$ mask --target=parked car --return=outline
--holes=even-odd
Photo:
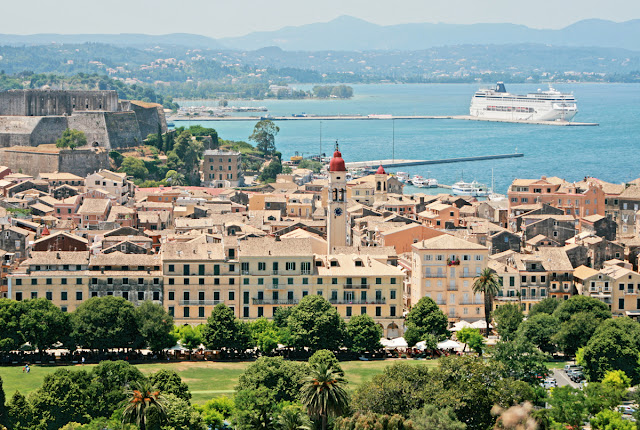
[[[621,414],[626,414],[630,415],[636,412],[636,408],[631,405],[623,405],[618,407],[619,412],[623,413]]]
[[[555,387],[557,387],[557,383],[555,379],[553,378],[548,378],[544,380],[542,384],[545,389],[549,389]]]
[[[581,370],[579,371],[583,370],[582,366],[581,366],[574,364],[568,364],[564,366],[564,369],[567,374],[570,371]]]
[[[569,376],[572,381],[577,383],[585,379],[584,375],[582,371],[573,371]]]

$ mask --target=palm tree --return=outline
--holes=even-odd
[[[138,381],[132,384],[132,389],[128,391],[128,397],[123,414],[123,424],[130,423],[136,424],[142,430],[150,430],[155,423],[159,427],[166,418],[166,413],[164,404],[164,400],[159,391],[154,388],[148,380]]]
[[[325,363],[317,363],[311,366],[310,374],[303,379],[303,384],[300,390],[300,399],[310,415],[321,418],[322,430],[326,430],[329,416],[339,415],[347,408],[348,402],[348,396],[345,389],[346,381],[343,375],[332,366]]]
[[[484,296],[486,330],[487,337],[488,337],[490,329],[491,314],[493,299],[499,292],[500,288],[499,280],[495,272],[489,268],[485,268],[478,277],[475,278],[472,288],[474,293],[482,293]]]
[[[311,430],[311,423],[307,415],[303,412],[299,406],[293,405],[284,407],[277,421],[277,428],[280,430]]]

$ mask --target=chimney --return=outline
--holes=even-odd
[[[59,252],[56,254],[56,258],[58,259],[61,259],[61,256]]]

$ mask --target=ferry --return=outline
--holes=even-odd
[[[508,93],[503,82],[498,82],[493,89],[479,89],[471,99],[470,110],[470,116],[489,119],[517,121],[570,121],[578,113],[576,100],[573,94],[560,92],[549,86],[549,91],[540,91],[523,95],[519,95]]]
[[[425,178],[419,175],[414,175],[414,176],[411,180],[411,184],[414,186],[421,188],[437,188],[439,184],[437,180],[432,178]]]
[[[478,197],[484,197],[488,196],[491,192],[485,184],[478,183],[477,181],[473,181],[469,183],[463,181],[459,181],[452,185],[452,195],[464,195]]]
[[[410,178],[408,173],[406,172],[397,171],[396,174],[397,179],[402,183],[410,183]]]

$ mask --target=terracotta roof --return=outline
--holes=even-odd
[[[108,209],[110,205],[110,200],[106,199],[94,199],[88,198],[83,201],[81,206],[78,210],[78,214],[104,214]]]
[[[413,246],[421,250],[483,250],[487,251],[488,249],[484,246],[461,239],[448,234],[444,234],[436,237],[415,243]]]
[[[293,239],[288,239],[285,241],[273,239],[269,237],[263,238],[249,238],[240,242],[240,256],[308,256],[313,255],[312,245],[309,238]]]
[[[58,265],[62,264],[85,265],[89,262],[89,251],[31,251],[31,257],[24,262],[25,265]]]
[[[162,248],[162,257],[163,261],[172,260],[217,260],[215,261],[225,260],[224,247],[222,243],[207,243],[207,244],[187,242],[166,242]]]
[[[159,266],[161,265],[161,257],[156,254],[126,254],[119,251],[106,254],[102,253],[90,257],[89,266],[114,266],[118,267],[127,266],[133,267],[142,266],[148,267]]]

